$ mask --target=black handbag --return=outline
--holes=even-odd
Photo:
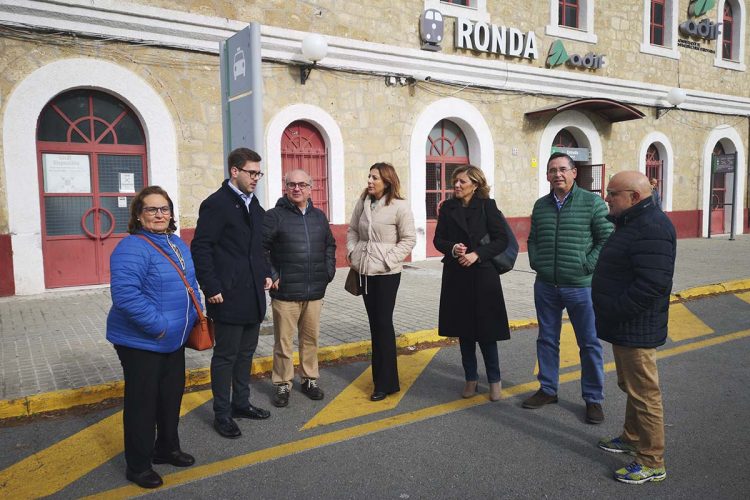
[[[499,254],[491,258],[491,262],[493,266],[500,275],[508,272],[513,269],[519,250],[519,244],[512,230],[502,212],[500,212],[501,222],[507,235],[508,244],[505,250]],[[482,246],[490,243],[490,237],[488,232],[478,243]],[[486,220],[485,204],[482,202],[482,214]]]

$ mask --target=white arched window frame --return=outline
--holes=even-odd
[[[714,65],[717,67],[738,71],[746,71],[745,56],[745,46],[746,20],[747,12],[745,8],[744,0],[719,0],[717,3],[717,22],[721,22],[723,18],[724,8],[725,3],[729,3],[733,11],[734,24],[732,33],[733,37],[732,60],[726,60],[722,58],[722,46],[724,34],[721,29],[715,44],[716,50]]]
[[[545,34],[549,36],[573,40],[590,43],[597,43],[598,38],[594,31],[594,0],[579,0],[578,15],[578,27],[577,29],[559,25],[559,0],[549,0],[550,16],[550,22],[545,29]]]
[[[175,205],[175,211],[179,215],[179,184],[177,180],[177,135],[172,117],[159,93],[137,75],[118,65],[97,59],[86,58],[60,60],[41,67],[22,80],[8,98],[3,123],[4,165],[7,191],[9,226],[14,254],[13,259],[15,288],[18,295],[42,293],[45,289],[42,243],[42,227],[38,183],[28,181],[38,179],[36,133],[38,117],[45,105],[58,94],[69,90],[86,87],[110,93],[127,104],[140,119],[146,138],[150,183],[162,186],[169,193]]]
[[[663,193],[662,204],[663,211],[671,211],[673,202],[674,170],[674,151],[670,141],[666,135],[660,132],[652,132],[643,139],[640,146],[637,159],[637,163],[639,171],[645,174],[646,170],[646,155],[649,147],[654,144],[659,154],[660,159],[663,160],[662,181],[662,189]]]
[[[665,0],[665,12],[664,45],[662,46],[651,44],[651,22],[652,0],[644,0],[643,5],[643,36],[640,51],[642,53],[675,59],[680,59],[680,53],[677,48],[678,28],[679,0]]]
[[[312,123],[322,135],[328,151],[329,205],[330,223],[335,224],[345,224],[344,192],[344,144],[340,128],[333,118],[326,112],[317,106],[305,104],[294,104],[286,107],[273,116],[266,129],[266,150],[267,154],[266,163],[267,178],[265,186],[268,197],[266,207],[284,194],[281,189],[282,183],[282,166],[281,143],[283,133],[292,122],[302,120]]]
[[[472,0],[469,7],[439,0],[424,0],[424,10],[431,9],[436,9],[445,17],[451,17],[468,19],[473,21],[490,22],[490,17],[487,8],[487,0]]]
[[[538,160],[538,197],[546,196],[550,191],[550,186],[546,174],[546,167],[551,151],[554,139],[561,130],[566,129],[571,133],[581,147],[589,147],[591,155],[591,164],[602,164],[602,146],[598,131],[589,118],[579,111],[569,110],[557,114],[549,121],[542,134],[539,145]]]
[[[747,154],[743,147],[742,137],[738,131],[729,125],[720,125],[713,129],[709,134],[704,144],[702,155],[702,175],[703,181],[701,210],[702,208],[702,233],[704,237],[708,236],[708,218],[710,214],[710,183],[712,172],[711,167],[713,151],[717,142],[721,142],[726,153],[737,153],[737,169],[733,181],[737,189],[736,198],[737,203],[733,208],[735,215],[734,229],[736,234],[742,234],[744,204],[743,204],[747,172],[746,168]]]
[[[486,121],[478,109],[468,102],[455,98],[445,98],[431,104],[425,108],[416,120],[411,135],[410,145],[409,186],[409,199],[414,216],[417,235],[417,242],[412,254],[413,260],[423,260],[426,256],[426,218],[425,195],[426,184],[425,173],[425,163],[426,159],[425,146],[429,133],[438,122],[445,119],[453,121],[460,127],[468,143],[470,163],[482,169],[491,188],[490,196],[494,198],[495,158],[495,150],[491,132]]]

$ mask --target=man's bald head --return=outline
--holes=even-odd
[[[616,174],[611,178],[607,187],[607,193],[605,200],[608,204],[611,215],[618,216],[624,211],[645,199],[652,196],[652,188],[649,180],[647,176],[637,171],[624,171]]]

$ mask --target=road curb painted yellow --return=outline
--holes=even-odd
[[[62,390],[27,396],[20,398],[0,401],[0,420],[12,418],[26,417],[88,405],[97,404],[105,401],[122,397],[124,384],[121,380],[109,383],[73,389]],[[676,302],[714,295],[750,290],[750,279],[742,279],[721,283],[691,288],[672,295],[671,302]],[[371,348],[369,340],[319,348],[319,361],[329,362],[369,355]],[[402,334],[397,339],[397,347],[403,348],[426,343],[433,343],[447,340],[437,334],[437,329],[428,329]],[[207,367],[189,370],[186,374],[186,388],[190,389],[204,386],[210,383],[210,371]],[[272,358],[268,356],[253,360],[252,374],[268,374],[272,368]],[[538,326],[535,318],[509,321],[512,330]],[[298,362],[296,352],[294,361]]]

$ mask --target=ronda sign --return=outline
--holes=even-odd
[[[474,23],[466,19],[457,18],[454,31],[455,47],[478,51],[528,59],[538,59],[538,52],[535,34],[532,30],[524,33],[517,29],[480,22]]]

